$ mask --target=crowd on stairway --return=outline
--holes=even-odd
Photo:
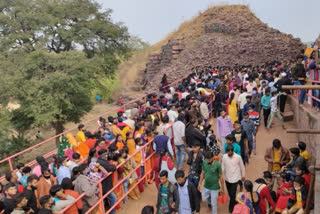
[[[145,105],[129,109],[119,109],[116,116],[101,117],[97,122],[100,129],[90,133],[82,123],[78,127],[78,132],[75,137],[70,133],[61,137],[57,155],[50,159],[46,159],[41,156],[36,157],[37,164],[33,169],[19,162],[15,171],[6,173],[5,181],[1,186],[1,195],[0,208],[7,214],[33,213],[37,214],[58,213],[65,208],[70,207],[63,213],[85,213],[90,209],[91,213],[102,213],[101,206],[92,207],[98,203],[101,195],[107,194],[103,204],[106,210],[112,209],[111,213],[115,213],[129,200],[139,200],[145,185],[156,185],[158,191],[155,208],[148,206],[141,213],[148,214],[154,211],[159,214],[176,213],[185,214],[200,213],[200,201],[205,201],[213,214],[217,213],[218,202],[225,203],[229,199],[228,213],[304,213],[311,175],[308,169],[310,159],[304,142],[298,142],[296,147],[288,149],[283,147],[279,139],[274,139],[265,155],[267,170],[254,181],[247,180],[245,170],[252,156],[256,154],[256,149],[259,145],[255,138],[259,132],[260,120],[267,129],[275,128],[272,122],[276,116],[284,129],[284,123],[281,115],[285,110],[286,99],[290,91],[282,89],[282,85],[303,84],[310,68],[303,54],[299,54],[294,62],[271,62],[261,66],[248,66],[194,68],[189,76],[183,79],[177,87],[169,86],[166,74],[162,78],[159,92],[147,95]],[[300,91],[299,103],[305,102],[305,91]],[[212,118],[216,118],[216,131],[212,127]],[[81,200],[75,201],[81,194],[85,194]],[[97,188],[101,179],[102,189]],[[132,160],[127,158],[133,154]]]

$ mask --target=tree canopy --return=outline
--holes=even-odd
[[[22,107],[11,112],[11,121],[14,128],[23,131],[36,126],[45,126],[51,123],[56,129],[56,133],[63,132],[63,124],[68,121],[79,122],[81,117],[93,108],[93,92],[96,86],[108,88],[102,81],[106,78],[113,78],[118,65],[121,60],[127,58],[131,53],[130,36],[126,27],[120,23],[114,23],[111,17],[112,10],[102,10],[99,4],[90,0],[14,0],[1,0],[0,5],[0,101],[3,106],[7,104],[10,96],[14,96]]]

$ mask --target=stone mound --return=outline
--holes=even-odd
[[[195,20],[202,20],[199,25],[199,21],[194,21],[198,26],[189,26],[190,32],[177,38],[171,38],[166,45],[162,46],[160,53],[153,53],[149,55],[144,74],[145,89],[148,91],[159,87],[162,75],[167,72],[169,82],[182,78],[194,67],[199,66],[222,66],[243,65],[261,65],[274,60],[293,60],[303,46],[300,40],[290,35],[282,33],[278,30],[269,27],[255,16],[247,6],[233,5],[231,6],[219,6],[211,8],[198,16]],[[188,25],[192,25],[191,21]]]

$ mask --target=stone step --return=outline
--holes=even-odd
[[[286,104],[285,107],[284,111],[286,112],[290,112],[291,111],[291,107],[290,104]]]
[[[288,121],[292,121],[294,119],[294,115],[293,111],[286,111],[280,114],[282,115],[284,121],[287,122]]]

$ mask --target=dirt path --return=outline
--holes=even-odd
[[[280,125],[278,120],[276,118],[270,132],[268,132],[262,125],[257,136],[257,154],[251,157],[250,162],[246,169],[246,178],[252,181],[259,177],[262,177],[262,172],[267,169],[267,164],[264,159],[264,155],[265,151],[268,147],[272,145],[273,139],[277,138],[281,140],[283,146],[287,148],[294,147],[297,141],[297,138],[295,134],[289,134],[285,132]],[[154,184],[149,185],[145,185],[145,191],[141,194],[141,199],[137,201],[129,200],[127,204],[123,205],[121,210],[116,213],[123,214],[140,214],[143,207],[147,205],[151,205],[155,206],[157,194],[157,190]],[[221,214],[228,214],[228,210],[227,206],[219,206],[218,213]],[[206,205],[202,202],[200,213],[203,214],[211,214],[206,207]],[[292,122],[285,123],[287,128],[294,128],[294,123]],[[216,119],[213,121],[214,131],[215,129]]]

